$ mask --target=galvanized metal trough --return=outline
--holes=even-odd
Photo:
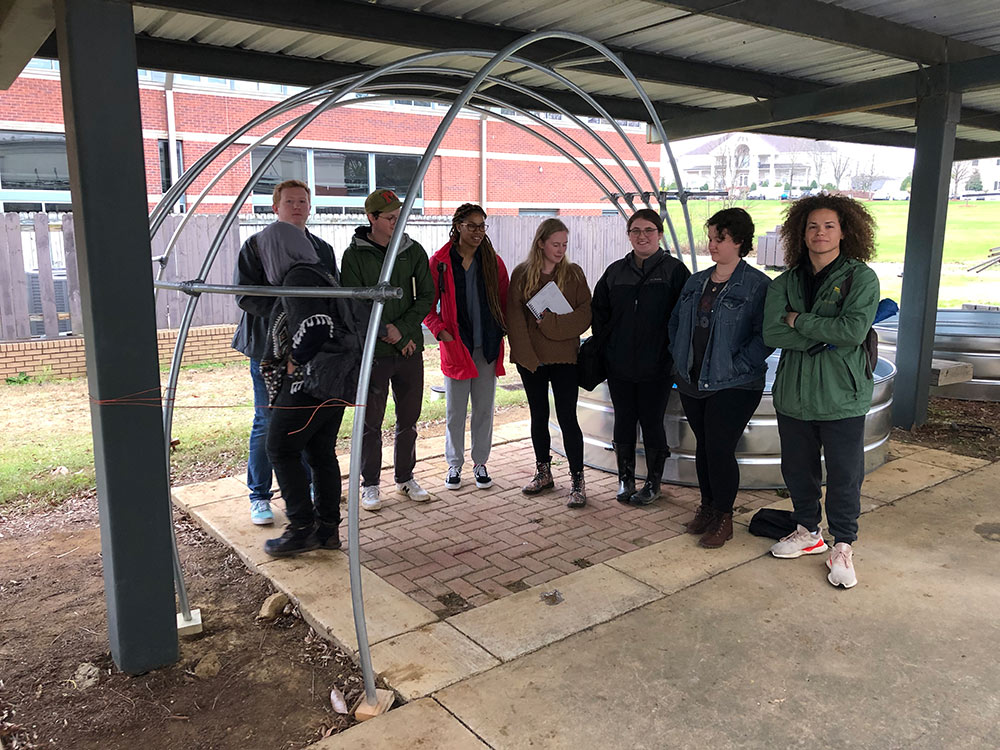
[[[936,316],[933,356],[936,359],[966,362],[973,366],[973,377],[971,381],[931,388],[931,395],[967,400],[1000,401],[1000,312],[983,310],[939,309]],[[879,336],[879,354],[894,362],[898,328],[898,316],[894,316],[874,326]]]
[[[768,359],[768,372],[764,396],[737,447],[737,454],[741,476],[741,489],[779,488],[784,486],[780,468],[780,444],[776,418],[771,397],[771,387],[779,355],[778,351]],[[577,412],[584,439],[584,461],[587,466],[613,473],[617,472],[612,443],[614,413],[606,383],[591,392],[581,390]],[[882,465],[886,459],[889,435],[892,429],[891,406],[896,368],[890,360],[880,359],[875,372],[875,388],[865,427],[865,471],[869,472]],[[684,415],[676,389],[669,400],[665,416],[666,433],[672,455],[665,465],[663,478],[667,483],[697,486],[695,464],[695,438]],[[555,421],[553,404],[550,425],[553,436],[553,450],[564,456],[561,432]],[[644,460],[637,461],[637,472],[645,472]],[[638,453],[642,454],[641,435]]]

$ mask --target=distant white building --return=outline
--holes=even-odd
[[[838,151],[827,142],[753,133],[730,133],[705,142],[676,157],[685,185],[688,189],[697,189],[706,184],[713,190],[728,190],[734,193],[746,193],[754,186],[776,186],[790,183],[792,187],[809,187],[814,179],[819,186],[828,183],[835,183],[833,163]],[[676,151],[683,150],[683,143],[673,145]]]
[[[1000,158],[988,158],[984,159],[973,160],[969,162],[971,168],[968,176],[965,181],[971,178],[973,172],[978,171],[982,182],[982,187],[985,192],[1000,192]],[[959,193],[967,192],[964,184],[959,187]]]

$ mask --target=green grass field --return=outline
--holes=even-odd
[[[970,265],[986,258],[990,248],[1000,246],[1000,201],[950,201],[948,208],[944,254],[944,263],[961,263]],[[877,261],[903,263],[909,202],[904,201],[870,201],[866,205],[877,221]],[[782,213],[790,203],[778,201],[740,201],[737,205],[746,209],[753,218],[759,235],[771,230],[782,223]],[[696,245],[704,242],[704,232],[701,228],[708,217],[722,207],[719,201],[697,201],[688,203]],[[680,204],[670,201],[669,206],[671,219],[678,228],[684,225]]]

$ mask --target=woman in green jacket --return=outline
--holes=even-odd
[[[850,588],[858,583],[852,560],[852,544],[856,541],[864,467],[864,418],[870,407],[874,383],[863,344],[874,319],[879,300],[879,283],[876,274],[864,263],[874,255],[874,220],[862,204],[844,196],[820,195],[802,199],[789,206],[781,232],[788,269],[767,290],[762,334],[766,345],[782,349],[773,389],[782,453],[782,473],[793,502],[796,530],[772,546],[771,554],[782,559],[824,553],[828,548],[820,533],[823,458],[827,474],[826,511],[828,526],[835,543],[827,562],[830,584]]]

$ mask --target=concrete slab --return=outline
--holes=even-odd
[[[676,592],[767,553],[771,542],[751,535],[743,527],[734,527],[734,538],[719,549],[711,550],[698,547],[698,536],[686,534],[624,555],[606,562],[605,564],[653,587],[665,594]]]
[[[888,444],[888,449],[887,460],[893,460],[911,455],[911,454],[926,449],[922,446],[898,441],[894,440],[890,440]]]
[[[203,505],[221,500],[236,498],[243,498],[247,517],[249,519],[249,511],[248,488],[243,481],[235,477],[228,477],[210,482],[203,482],[175,487],[171,487],[171,494],[174,502],[180,507],[186,510]]]
[[[428,695],[449,685],[498,665],[499,661],[447,623],[437,622],[380,643],[371,649],[374,670],[407,701]]]
[[[296,557],[273,560],[259,566],[260,571],[299,605],[299,610],[310,625],[346,649],[356,651],[358,647],[354,624],[347,555],[342,551],[317,550]],[[437,616],[362,566],[362,587],[369,644],[374,644],[438,620]]]
[[[423,699],[410,703],[364,723],[358,724],[343,732],[308,746],[307,750],[397,750],[401,748],[424,748],[436,750],[472,750],[488,747],[432,699]]]
[[[935,449],[927,449],[912,453],[908,457],[915,461],[957,471],[965,472],[988,465],[990,461],[972,457],[964,456]]]
[[[956,476],[962,472],[917,461],[909,457],[895,460],[884,465],[875,471],[867,475],[862,487],[862,495],[880,502],[890,502]]]
[[[662,595],[656,590],[603,564],[599,564],[555,579],[546,583],[448,618],[448,622],[501,660],[507,661],[653,601]],[[554,589],[561,593],[563,602],[549,606],[539,596]]]
[[[1000,561],[1000,513],[995,500],[1000,468],[996,463],[878,509],[864,517],[856,557],[860,584],[849,592],[828,586],[823,555],[792,560],[757,559],[630,613],[439,692],[437,700],[492,747],[510,749],[714,747],[720,748],[832,746],[878,748],[1000,747],[1000,673],[996,669],[995,646],[1000,640],[1000,591],[995,572]]]
[[[263,545],[267,539],[279,536],[287,520],[279,504],[271,503],[275,521],[272,526],[256,526],[250,522],[248,501],[243,497],[238,497],[192,506],[192,512],[206,530],[225,544],[231,547],[237,555],[253,568],[272,559],[263,552]]]

